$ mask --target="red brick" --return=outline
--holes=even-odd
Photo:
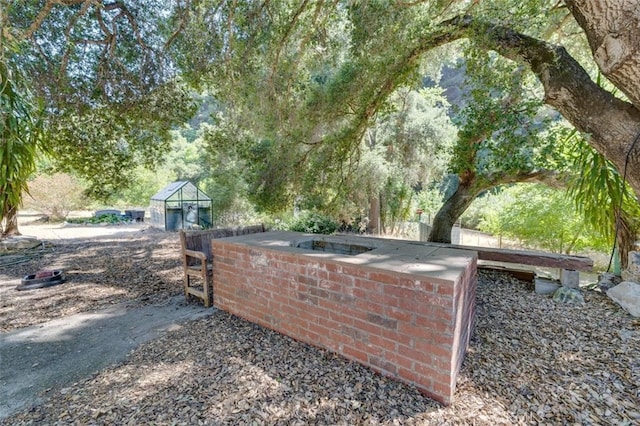
[[[398,342],[399,344],[410,345],[412,338],[413,337],[400,333],[396,330],[383,329],[382,336],[387,339]]]
[[[381,305],[385,307],[394,307],[394,308],[399,306],[399,302],[397,298],[393,296],[382,293],[373,292],[369,292],[365,297],[365,299],[371,302]]]
[[[351,345],[354,341],[369,342],[372,337],[376,337],[364,331],[354,327],[342,324],[334,330],[341,334],[347,336],[351,339]]]
[[[441,357],[433,357],[432,361],[431,362],[433,366],[443,371],[451,372],[454,368],[453,363],[453,352],[446,357],[447,358]]]
[[[304,275],[298,274],[296,278],[296,280],[300,283],[305,284],[311,286],[316,286],[318,285],[318,281],[317,277],[313,277]]]
[[[441,295],[452,296],[453,296],[453,286],[445,284],[438,284],[437,287],[437,293]]]
[[[357,299],[368,299],[369,293],[369,292],[363,289],[355,287],[353,290],[353,296]]]
[[[371,281],[378,282],[391,285],[397,287],[399,278],[398,275],[392,273],[386,272],[370,271],[367,278]]]
[[[365,279],[357,279],[354,284],[355,287],[370,292],[382,293],[385,286],[381,283],[372,281]]]
[[[237,260],[232,258],[226,257],[222,257],[218,256],[216,259],[216,262],[221,264],[234,265],[236,264]]]
[[[285,328],[293,329],[297,328],[302,329],[306,329],[308,326],[308,321],[299,317],[298,318],[290,317],[291,318],[287,318],[287,321],[282,323],[282,327]]]
[[[297,295],[297,299],[304,302],[305,303],[313,305],[317,305],[318,303],[318,298],[305,292],[298,292]]]
[[[368,359],[370,365],[374,367],[384,371],[388,374],[395,376],[397,375],[397,365],[381,357],[370,355]]]
[[[440,322],[451,323],[453,315],[453,312],[444,308],[437,306],[432,306],[422,312],[415,314],[414,321],[415,325],[426,326],[430,326],[436,322]]]
[[[416,361],[423,362],[431,360],[431,356],[429,353],[425,353],[417,350],[405,345],[398,345],[398,351],[397,349],[398,354],[409,359]]]
[[[363,363],[368,363],[368,355],[364,352],[357,349],[351,346],[344,345],[341,351],[343,355],[350,359],[357,360]]]
[[[357,319],[353,319],[353,326],[359,329],[368,333],[378,335],[382,335],[382,331],[383,329],[381,326]]]
[[[383,349],[386,351],[395,352],[397,349],[398,344],[394,341],[378,335],[373,334],[369,335],[368,339],[371,344]]]
[[[431,334],[429,329],[425,327],[419,327],[409,324],[402,322],[398,323],[398,333],[403,334],[413,337],[417,337],[422,338]]]
[[[328,279],[321,279],[318,283],[319,287],[330,291],[339,292],[343,291],[344,287],[340,284],[335,282]]]
[[[398,285],[402,287],[411,288],[417,291],[434,292],[435,286],[434,284],[430,282],[425,279],[417,279],[414,277],[401,276],[399,279]]]
[[[316,277],[319,281],[327,281],[329,277],[329,273],[325,270],[319,268],[313,271],[308,271],[308,275]]]
[[[386,316],[368,312],[366,318],[366,320],[371,323],[379,325],[385,328],[394,330],[397,329],[398,324],[398,320],[390,318],[384,317]]]
[[[453,387],[449,384],[442,383],[434,380],[432,387],[435,394],[439,395],[442,399],[443,404],[448,404],[453,396],[454,391]]]
[[[419,340],[414,340],[414,349],[420,353],[429,354],[438,357],[444,358],[451,357],[453,351],[451,347],[448,347],[444,345],[438,345]]]
[[[285,294],[284,294],[277,292],[272,292],[271,298],[282,305],[288,305],[290,301],[289,297]]]
[[[451,405],[451,396],[446,396],[439,394],[432,389],[434,388],[427,388],[417,385],[418,391],[427,397],[436,401],[445,406]]]
[[[398,375],[402,378],[410,383],[415,384],[418,388],[431,389],[432,383],[432,379],[418,374],[411,370],[411,369],[399,367],[398,371]]]
[[[433,365],[424,363],[419,361],[416,361],[413,368],[416,373],[425,377],[429,377],[434,381],[438,381],[438,380],[446,382],[450,376],[440,371],[440,369]]]
[[[344,312],[349,309],[348,308],[342,304],[336,301],[327,298],[323,298],[318,300],[318,306],[328,311],[329,312]]]
[[[341,345],[346,345],[353,346],[354,338],[350,336],[343,333],[337,329],[333,329],[335,330],[331,330],[329,335],[333,343],[333,347],[338,347]]]
[[[357,279],[368,279],[369,274],[371,271],[375,271],[375,269],[369,267],[363,266],[343,265],[343,274],[347,275],[351,275]]]
[[[331,292],[329,296],[330,298],[331,299],[344,306],[354,306],[355,303],[358,299],[353,295],[349,293],[345,293]]]
[[[438,321],[433,323],[432,328],[434,332],[435,333],[439,333],[443,335],[453,335],[454,333],[455,324],[451,321]]]
[[[435,344],[442,345],[452,345],[454,341],[454,336],[450,334],[436,333],[432,333],[430,337],[427,341],[430,341]]]
[[[328,272],[327,280],[337,284],[341,288],[348,287],[352,287],[355,281],[354,277],[350,275],[333,272]]]
[[[398,298],[398,308],[411,312],[421,312],[425,307],[424,303],[420,302],[416,299],[404,298]]]
[[[329,298],[330,293],[326,290],[313,287],[309,289],[309,294],[316,297],[321,298]]]
[[[407,369],[411,369],[414,363],[414,360],[408,357],[402,355],[395,352],[385,352],[385,357],[388,361],[393,363],[399,367]]]
[[[341,324],[352,325],[354,322],[354,317],[352,314],[351,309],[344,309],[342,310],[329,310],[329,318]]]
[[[299,317],[300,315],[300,311],[294,306],[282,304],[280,308],[280,311],[284,318],[285,317]]]
[[[340,326],[340,324],[333,320],[329,318],[328,314],[322,316],[319,316],[317,319],[318,323],[324,327],[332,331],[338,329]]]
[[[410,312],[397,308],[393,306],[387,306],[385,309],[385,315],[390,318],[396,319],[399,321],[407,323],[412,323],[414,315]]]
[[[384,312],[384,305],[383,305],[366,300],[359,299],[355,301],[355,307],[363,313],[359,317],[366,318],[366,313],[371,313],[380,314]]]
[[[382,349],[368,343],[364,342],[360,340],[354,340],[353,344],[352,346],[356,349],[366,353],[371,356],[375,356],[380,357],[384,355],[385,351]]]
[[[429,306],[438,306],[450,309],[454,306],[453,298],[443,295],[434,293],[426,292],[417,292],[416,297],[419,301]]]
[[[305,306],[304,310],[301,314],[308,317],[319,318],[329,318],[329,311],[321,307],[317,306]]]
[[[268,300],[272,299],[272,295],[271,292],[264,288],[260,288],[254,287],[253,292],[254,293],[256,297],[261,298]]]
[[[317,321],[317,318],[308,318],[308,325],[306,328],[311,331],[318,334],[325,335],[329,335],[331,330],[325,327]]]
[[[342,274],[343,272],[343,266],[340,264],[333,262],[327,262],[325,266],[325,268],[328,272]]]

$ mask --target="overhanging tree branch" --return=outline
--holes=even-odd
[[[563,48],[517,32],[510,28],[477,19],[470,16],[460,16],[441,23],[436,31],[424,37],[422,44],[415,49],[418,55],[455,39],[468,38],[473,39],[478,45],[494,51],[509,59],[527,64],[542,84],[545,92],[545,102],[556,109],[580,131],[590,135],[590,143],[595,149],[613,162],[620,171],[624,169],[630,144],[640,130],[640,111],[632,104],[622,100],[597,85],[582,66]],[[640,173],[633,173],[628,176],[629,182],[635,191],[636,195],[640,195]],[[635,154],[630,156],[627,166],[631,170],[638,170],[640,166],[640,155]]]

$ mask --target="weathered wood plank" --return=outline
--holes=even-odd
[[[211,302],[210,291],[211,287],[210,282],[210,274],[212,267],[212,261],[211,240],[214,239],[254,233],[265,232],[264,224],[251,226],[218,229],[187,231],[180,229],[181,253],[181,257],[183,262],[184,276],[184,285],[185,295],[188,301],[190,296],[195,296],[203,300],[205,307],[209,306]],[[197,278],[202,284],[202,291],[191,285],[191,277]]]
[[[415,243],[425,245],[456,249],[475,251],[478,253],[478,259],[483,260],[536,266],[578,270],[581,271],[593,271],[593,259],[583,256],[566,255],[532,251],[494,248],[470,246],[428,242],[426,243]]]
[[[217,229],[202,230],[186,231],[182,230],[185,241],[185,248],[188,249],[202,252],[206,255],[208,260],[211,261],[212,257],[211,248],[211,240],[221,238],[243,235],[248,234],[265,232],[264,225],[250,225],[252,226],[236,227],[232,227]]]

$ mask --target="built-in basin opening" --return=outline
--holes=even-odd
[[[294,247],[309,250],[325,252],[336,254],[349,255],[353,256],[373,250],[375,247],[356,244],[334,242],[315,239],[306,240],[295,243]]]

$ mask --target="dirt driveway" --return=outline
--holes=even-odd
[[[160,232],[143,223],[126,224],[114,226],[87,226],[35,223],[32,215],[21,216],[20,230],[23,236],[35,237],[45,243],[45,247],[25,251],[23,260],[13,255],[0,256],[0,347],[0,420],[19,409],[39,403],[39,394],[45,390],[62,387],[89,376],[109,365],[120,362],[134,349],[143,343],[161,336],[165,331],[175,329],[182,322],[210,315],[213,311],[196,304],[187,304],[180,292],[180,268],[177,255],[176,234]],[[68,281],[58,286],[26,291],[16,291],[22,276],[40,269],[58,269],[64,269]]]
[[[19,215],[19,229],[23,236],[28,236],[50,241],[69,240],[83,238],[92,238],[105,236],[109,236],[140,231],[150,228],[150,224],[143,222],[137,222],[129,224],[113,225],[79,225],[63,223],[49,223],[39,222],[38,220],[42,215],[36,212],[28,211]],[[85,217],[91,214],[90,212],[75,212],[75,217]]]

